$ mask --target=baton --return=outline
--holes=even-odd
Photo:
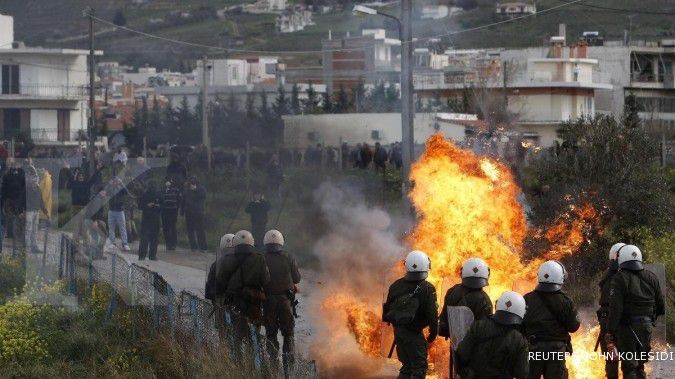
[[[594,349],[594,352],[597,352],[599,345],[601,340],[602,334],[603,333],[599,332],[598,337],[597,337]]]
[[[388,356],[388,358],[392,358],[394,351],[394,349],[396,345],[396,341],[394,340],[392,343]]]
[[[644,347],[642,343],[638,337],[636,333],[632,327],[631,325],[628,325],[629,328],[638,344],[639,344],[641,351],[644,351]]]

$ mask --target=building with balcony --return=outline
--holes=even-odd
[[[86,131],[88,122],[88,84],[87,61],[88,50],[52,49],[25,47],[22,43],[14,41],[10,45],[0,46],[0,138],[7,139],[15,138],[20,134],[31,137],[36,144],[61,144],[76,143]],[[0,19],[0,23],[6,22],[12,18],[5,16]]]

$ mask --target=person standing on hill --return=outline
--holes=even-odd
[[[160,198],[155,188],[155,183],[149,182],[146,189],[141,194],[138,201],[138,207],[142,214],[140,237],[138,256],[139,260],[144,260],[147,255],[150,260],[156,260],[160,222]]]
[[[177,231],[176,226],[178,214],[181,202],[181,192],[179,187],[177,187],[167,176],[164,187],[160,195],[161,213],[161,218],[162,228],[167,252],[176,250],[177,240]]]

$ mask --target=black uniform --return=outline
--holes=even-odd
[[[190,188],[190,183],[187,182],[183,196],[183,204],[180,211],[185,215],[186,227],[191,250],[197,250],[206,251],[207,247],[205,229],[205,212],[206,190],[199,184],[194,190]]]
[[[492,314],[493,308],[492,303],[489,297],[481,288],[477,289],[469,288],[461,284],[457,284],[448,290],[446,293],[443,306],[439,318],[439,335],[445,337],[449,337],[449,328],[447,310],[448,306],[466,306],[471,310],[474,316],[474,320],[478,320],[486,318]]]
[[[154,188],[147,188],[138,199],[138,208],[142,211],[141,232],[138,255],[140,260],[144,260],[147,253],[150,260],[156,260],[160,221],[160,199]]]
[[[393,325],[397,356],[402,365],[399,378],[425,378],[427,369],[427,344],[433,341],[438,333],[438,307],[435,289],[432,284],[425,280],[411,281],[401,277],[390,286],[386,302],[383,308],[383,321],[393,324],[393,320],[388,319],[387,314],[393,304],[399,297],[406,296],[415,292],[415,296],[420,303],[412,322],[406,325]],[[426,340],[422,330],[429,326],[429,336]]]
[[[608,352],[607,342],[604,337],[607,332],[607,318],[609,313],[610,295],[611,284],[613,276],[617,273],[618,266],[616,261],[612,261],[609,268],[605,272],[599,284],[600,290],[599,308],[597,312],[597,316],[600,328],[599,340],[601,349],[604,354]],[[607,379],[618,379],[618,361],[606,360],[605,365],[605,371]]]
[[[6,237],[12,238],[14,237],[23,239],[23,232],[24,226],[19,217],[25,210],[25,174],[23,169],[15,167],[11,167],[4,175],[2,179],[2,185],[0,189],[0,207],[4,213],[3,220],[5,224]]]
[[[526,379],[528,375],[528,345],[526,340],[520,332],[517,326],[500,324],[491,317],[474,321],[462,342],[458,345],[456,357],[458,366],[461,377],[469,379],[474,378],[509,378]]]
[[[270,209],[270,203],[264,199],[251,201],[246,207],[244,211],[250,215],[251,225],[251,232],[255,241],[255,245],[259,247],[263,245],[263,241],[267,226],[268,220],[268,213]]]
[[[181,196],[180,189],[171,183],[170,185],[164,187],[160,197],[161,203],[161,217],[162,227],[166,248],[169,251],[175,250],[177,243],[177,236],[176,223],[181,201]]]
[[[553,353],[557,355],[551,357],[556,358],[558,353],[572,353],[570,333],[576,332],[581,327],[577,311],[571,299],[561,291],[551,292],[545,292],[536,290],[524,295],[527,306],[527,311],[524,318],[523,325],[524,334],[529,341],[529,348],[530,352]],[[530,360],[529,379],[537,379],[543,376],[546,379],[567,378],[567,371],[564,359]]]
[[[607,330],[616,340],[616,345],[619,352],[628,353],[623,358],[630,358],[630,355],[639,355],[651,351],[651,337],[653,325],[657,317],[665,314],[665,303],[658,279],[652,272],[643,269],[637,270],[629,270],[622,268],[612,278],[610,293],[610,300],[607,324]],[[624,379],[647,378],[643,367],[646,361],[634,356],[635,359],[622,359],[621,368]]]
[[[295,299],[295,289],[301,278],[296,261],[289,253],[281,250],[281,246],[275,245],[267,245],[267,251],[265,259],[270,275],[270,280],[264,287],[266,298],[264,305],[264,322],[268,344],[268,351],[271,357],[277,357],[279,349],[277,336],[279,329],[283,337],[283,353],[293,360],[294,348],[294,332],[295,322],[293,314],[293,305],[291,301]]]

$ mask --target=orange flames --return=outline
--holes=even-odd
[[[411,178],[415,185],[409,195],[418,213],[417,224],[407,240],[411,248],[425,251],[432,260],[432,269],[428,280],[436,287],[440,304],[447,288],[443,288],[444,280],[457,283],[462,263],[470,257],[482,257],[491,267],[490,285],[485,290],[494,301],[502,292],[515,288],[521,292],[530,291],[536,282],[537,270],[544,258],[523,262],[523,243],[529,232],[523,209],[518,199],[521,194],[508,167],[500,162],[491,158],[477,156],[469,151],[461,149],[438,134],[428,139],[425,152],[411,168]],[[329,296],[322,305],[334,310],[341,309],[345,312],[347,326],[359,345],[362,352],[371,357],[380,356],[383,331],[377,302],[356,301],[364,294],[351,294],[342,296]],[[558,259],[576,253],[586,240],[588,229],[599,225],[599,213],[588,203],[579,207],[573,206],[548,230],[534,233],[535,237],[546,238],[550,247],[545,255],[545,259]],[[571,378],[585,379],[603,376],[602,361],[583,361],[573,358],[569,362]],[[447,373],[447,343],[439,340],[429,354],[437,375]],[[597,331],[579,331],[573,338],[575,352],[592,351]]]

